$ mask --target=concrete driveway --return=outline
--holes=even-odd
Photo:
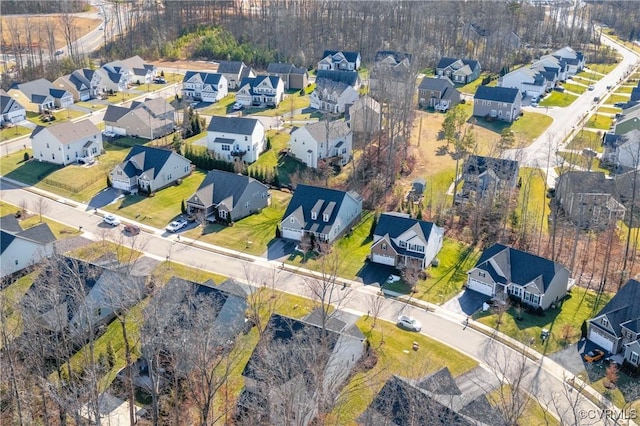
[[[400,273],[393,267],[371,262],[366,262],[364,266],[361,268],[356,277],[356,281],[360,281],[365,285],[376,285],[380,287],[385,283],[390,274],[394,274],[400,276]]]
[[[575,375],[582,374],[585,370],[585,364],[581,357],[584,350],[586,339],[582,339],[577,343],[569,346],[564,349],[549,355],[549,358],[553,360]]]
[[[275,240],[268,246],[267,251],[261,256],[270,260],[283,260],[288,257],[295,252],[295,241],[280,238]]]

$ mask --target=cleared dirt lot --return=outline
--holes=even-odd
[[[28,16],[4,16],[1,18],[2,30],[2,45],[3,50],[12,48],[13,43],[16,42],[23,46],[27,45],[27,35],[30,28],[31,34],[31,43],[33,47],[41,46],[44,50],[48,48],[46,43],[47,37],[47,25],[53,25],[54,31],[54,41],[56,49],[64,47],[66,43],[64,36],[63,27],[61,19],[61,15],[54,15]],[[102,24],[102,20],[73,16],[71,21],[76,28],[77,38],[80,38],[97,27]],[[12,31],[14,35],[12,38]]]

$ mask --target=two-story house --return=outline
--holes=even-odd
[[[213,116],[207,129],[207,146],[209,151],[213,153],[219,158],[228,161],[243,161],[248,163],[252,163],[256,161],[265,148],[265,131],[264,127],[260,121],[254,118],[232,117]]]
[[[373,236],[373,242],[371,246],[371,261],[378,263],[403,268],[410,264],[423,269],[427,268],[436,257],[441,248],[443,243],[444,229],[430,222],[411,218],[405,214],[390,212],[380,214]]]
[[[510,88],[518,90],[522,95],[532,97],[540,97],[548,90],[548,83],[545,77],[545,73],[527,66],[525,66],[504,75],[499,78],[498,87],[503,88]]]
[[[316,86],[310,97],[310,107],[325,112],[335,114],[341,114],[345,112],[347,105],[355,103],[359,97],[358,91],[351,86],[347,84],[323,78],[316,80]]]
[[[267,67],[266,73],[270,76],[280,77],[284,84],[284,88],[287,90],[297,90],[304,89],[309,84],[308,79],[309,78],[307,69],[303,67],[296,67],[295,65],[288,63],[270,63]]]
[[[474,97],[473,110],[473,115],[479,117],[488,117],[508,122],[512,122],[518,119],[520,115],[522,103],[522,96],[519,89],[500,87],[479,86]]]
[[[223,75],[227,81],[229,91],[238,89],[241,82],[244,78],[251,78],[256,77],[256,75],[252,68],[246,65],[241,61],[215,61],[218,65],[216,72]]]
[[[104,150],[101,131],[90,120],[86,119],[76,122],[69,121],[46,127],[37,125],[30,136],[34,159],[65,166],[72,163],[81,162],[90,163],[96,157],[102,154]]]
[[[342,83],[350,86],[357,90],[361,87],[361,81],[357,72],[353,71],[320,70],[316,74],[316,81],[323,79],[332,80],[332,81]]]
[[[15,99],[4,91],[0,89],[0,124],[11,123],[16,123],[26,119],[26,109]]]
[[[352,132],[345,120],[338,120],[332,121],[325,120],[314,123],[292,130],[289,145],[290,153],[299,160],[305,163],[308,167],[317,168],[319,160],[329,161],[336,158],[338,164],[342,166],[348,163],[351,158],[352,152]]]
[[[197,190],[186,202],[187,211],[191,214],[199,215],[205,220],[214,221],[218,220],[234,222],[261,210],[270,204],[270,197],[267,186],[251,177],[219,170],[211,170],[207,175]]]
[[[6,215],[0,219],[0,277],[3,278],[23,269],[37,264],[44,258],[51,256],[54,251],[54,245],[56,238],[47,223],[41,223],[32,227],[24,229],[22,227],[14,215]]]
[[[110,74],[122,74],[125,78],[127,84],[144,84],[151,83],[156,75],[157,71],[156,66],[152,64],[146,63],[138,55],[122,60],[118,60],[107,63],[101,67]]]
[[[575,75],[585,69],[586,63],[586,58],[582,52],[576,51],[567,45],[566,47],[557,50],[550,55],[560,58],[567,64],[567,75],[571,76]]]
[[[352,190],[348,192],[320,187],[298,184],[284,214],[280,225],[283,238],[300,241],[305,233],[313,235],[318,241],[331,243],[346,232],[360,220],[362,209],[362,198]]]
[[[459,201],[463,201],[470,198],[474,199],[478,197],[482,198],[489,194],[494,195],[499,192],[513,190],[516,186],[518,181],[519,165],[517,161],[505,159],[473,155],[469,155],[465,161],[462,173],[463,184],[460,193],[456,195]]]
[[[498,300],[504,300],[508,297],[515,299],[534,308],[539,308],[545,310],[565,297],[569,286],[569,270],[557,262],[501,244],[496,244],[484,250],[476,265],[468,273],[466,288]]]
[[[626,362],[635,367],[640,367],[640,283],[634,279],[627,282],[599,312],[592,319],[588,320],[589,329],[587,339],[614,355],[620,354]]]
[[[565,81],[567,78],[567,64],[563,59],[550,55],[545,55],[533,62],[530,66],[530,68],[541,73],[545,77],[546,83],[546,91],[552,90],[560,81]]]
[[[188,176],[191,172],[191,161],[173,151],[144,145],[135,145],[131,149],[126,158],[111,171],[109,175],[113,188],[135,193],[139,191],[150,193],[174,184],[177,180]]]
[[[238,88],[236,95],[236,102],[245,106],[260,106],[264,105],[277,107],[284,97],[284,84],[280,77],[272,76],[259,76],[255,77],[247,77],[242,80]]]
[[[223,74],[197,71],[187,71],[183,79],[183,97],[188,101],[193,100],[207,102],[216,102],[227,96],[228,92],[228,83]]]
[[[463,59],[447,57],[442,57],[436,66],[436,76],[446,77],[455,83],[460,84],[466,84],[476,80],[480,76],[481,68],[479,61],[468,59]]]
[[[355,71],[356,71],[360,68],[361,60],[361,56],[359,52],[347,51],[325,50],[320,61],[317,63],[317,70]]]
[[[557,179],[555,197],[559,206],[568,220],[585,229],[601,230],[609,228],[626,215],[626,209],[616,198],[617,191],[615,179],[607,178],[603,172],[575,171],[569,171],[560,175]]]
[[[391,93],[404,93],[408,84],[415,82],[415,75],[412,69],[412,56],[410,53],[384,50],[376,52],[374,63],[369,76],[369,88],[371,93],[375,96],[380,95],[387,96]]]
[[[100,68],[96,70],[96,71],[100,77],[101,86],[102,86],[105,92],[122,92],[128,89],[130,82],[129,74],[110,71],[110,69]]]
[[[374,134],[380,131],[381,127],[381,104],[368,95],[366,95],[356,100],[353,105],[348,105],[345,114],[346,119],[349,123],[351,130],[355,133]]]
[[[423,108],[434,108],[440,111],[445,111],[456,106],[461,100],[460,93],[454,86],[452,82],[446,77],[435,78],[425,77],[421,82],[418,88],[419,100],[419,106]]]
[[[129,107],[125,107],[113,105],[108,105],[104,115],[105,129],[118,135],[127,136],[132,136],[152,140],[173,132],[175,124],[175,108],[163,98],[155,98],[142,101],[133,101]]]
[[[61,108],[65,108],[73,104],[73,95],[67,91],[62,87],[54,87],[52,83],[45,79],[40,79],[24,83],[14,83],[9,89],[8,94],[13,97],[23,105],[27,111],[42,113],[47,110],[51,110],[56,107]]]
[[[72,94],[74,101],[86,101],[95,97],[102,93],[103,89],[100,84],[102,78],[100,74],[94,70],[85,68],[76,70],[69,74],[56,79],[53,83],[53,87],[61,87],[63,88]]]

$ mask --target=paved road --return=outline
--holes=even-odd
[[[261,284],[261,280],[275,272],[277,279],[277,285],[281,290],[296,294],[306,295],[308,277],[295,273],[296,267],[284,271],[279,269],[280,262],[273,261],[203,244],[194,244],[193,240],[182,238],[180,243],[175,235],[141,225],[144,231],[134,240],[121,234],[122,227],[112,228],[102,224],[100,216],[87,206],[68,201],[61,203],[55,195],[53,200],[49,200],[45,215],[69,226],[83,226],[83,237],[95,240],[105,238],[124,244],[130,245],[156,260],[169,260],[235,278],[245,283],[250,276],[254,284]],[[435,312],[428,312],[423,308],[411,305],[402,300],[388,299],[387,307],[381,317],[393,322],[399,313],[405,313],[416,317],[424,324],[423,333],[479,361],[483,367],[495,372],[501,368],[512,371],[523,356],[470,327],[463,330],[462,321],[464,317],[441,308],[435,308]],[[548,358],[542,358],[537,362],[526,360],[528,373],[523,387],[545,405],[553,400],[558,407],[549,406],[550,410],[563,420],[564,424],[575,424],[568,398],[575,398],[576,392],[568,392],[564,379],[574,376]],[[336,301],[343,307],[361,315],[366,308],[368,299],[375,296],[378,288],[349,281],[350,287],[338,287]],[[25,199],[32,206],[41,195],[17,187],[3,178],[0,182],[0,197],[7,202],[18,205]],[[600,411],[587,400],[581,397],[575,406],[583,413],[593,413],[594,419],[582,419],[580,425],[606,424],[599,417]],[[221,254],[223,252],[232,253],[242,259]],[[209,249],[215,249],[220,252],[213,252]]]

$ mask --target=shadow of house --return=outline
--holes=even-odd
[[[6,215],[0,219],[0,248],[1,262],[0,277],[4,278],[23,269],[36,264],[42,259],[51,256],[54,251],[54,246],[56,238],[49,227],[47,223],[42,223],[27,229],[23,229],[14,215]]]

